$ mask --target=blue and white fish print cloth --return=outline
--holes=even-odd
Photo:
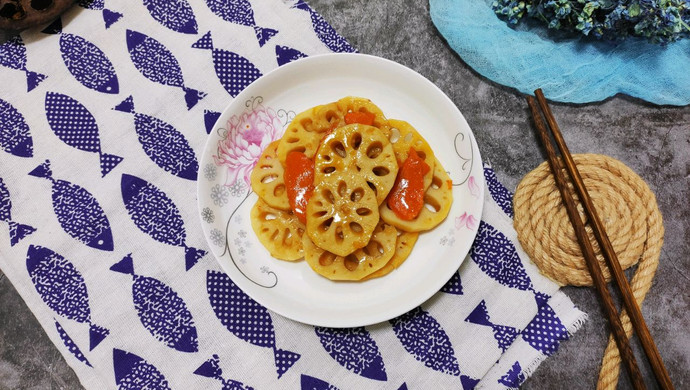
[[[202,99],[206,96],[206,93],[190,88],[186,86],[181,68],[177,59],[169,49],[155,39],[137,31],[131,30],[126,30],[126,37],[127,46],[132,62],[142,75],[153,82],[182,89],[188,110],[192,108]]]
[[[10,193],[4,181],[0,177],[0,221],[6,222],[8,224],[9,230],[10,245],[13,246],[21,240],[35,231],[37,229],[28,225],[19,223],[13,220],[11,214],[12,205]]]
[[[334,52],[355,52],[355,49],[326,22],[321,15],[316,12],[303,0],[299,0],[294,6],[296,8],[308,12],[312,23],[312,27],[320,40]]]
[[[224,127],[215,123],[227,105],[252,82],[278,67],[313,55],[356,50],[304,0],[81,0],[50,26],[27,30],[0,45],[0,251],[0,270],[21,294],[63,356],[87,389],[369,389],[398,390],[436,388],[518,388],[542,361],[554,354],[586,318],[554,284],[540,275],[516,241],[512,223],[512,193],[502,186],[490,166],[485,166],[485,200],[477,238],[464,264],[435,296],[409,312],[376,325],[346,329],[316,327],[292,321],[264,307],[238,287],[217,263],[200,227],[217,216],[197,209],[197,185],[218,174],[211,166],[199,166],[207,135]],[[231,239],[247,240],[249,233],[243,231]]]
[[[27,67],[27,58],[26,49],[20,35],[16,35],[0,45],[0,65],[21,71],[25,73],[27,84],[27,91],[31,91],[38,86],[40,82],[46,78],[46,75],[31,71]]]
[[[122,157],[102,152],[98,126],[96,120],[88,109],[81,103],[72,97],[56,92],[47,92],[45,98],[45,109],[48,122],[55,135],[68,145],[80,150],[98,154],[100,161],[100,170],[103,177],[122,161]]]
[[[45,303],[49,307],[57,314],[65,318],[89,325],[90,350],[94,349],[109,334],[109,330],[93,323],[86,283],[81,273],[76,269],[72,263],[59,254],[45,247],[30,245],[26,257],[26,268],[37,293]]]
[[[195,153],[182,133],[177,130],[171,125],[161,120],[145,114],[135,112],[133,98],[130,96],[114,108],[115,110],[133,114],[135,130],[139,141],[145,152],[156,165],[178,177],[190,180],[197,180],[198,164]]]
[[[285,46],[276,45],[276,50],[275,48],[277,62],[279,66],[280,66],[298,59],[307,57],[305,54],[296,49]]]
[[[176,292],[162,282],[154,278],[135,274],[131,253],[114,265],[109,268],[113,271],[130,275],[133,279],[132,292],[132,300],[142,324],[154,337],[169,347],[182,352],[198,352],[198,342],[197,333],[192,316],[185,303]]]
[[[375,341],[366,329],[362,327],[346,329],[337,329],[320,327],[316,327],[315,331],[322,345],[332,358],[344,367],[364,377],[382,381],[386,381],[387,377],[383,360],[379,349]]]
[[[210,359],[205,362],[198,368],[194,372],[194,374],[209,378],[212,378],[221,382],[223,390],[253,390],[253,387],[247,386],[235,380],[223,378],[223,372],[219,365],[220,361],[218,355],[213,355]]]
[[[0,147],[6,152],[18,157],[33,157],[33,140],[31,136],[29,127],[25,121],[24,116],[8,102],[0,99]]]
[[[76,80],[86,87],[103,93],[112,94],[117,94],[119,91],[119,83],[115,69],[112,63],[103,51],[93,43],[81,36],[62,31],[62,20],[58,19],[42,32],[49,34],[59,34],[59,49],[65,66]]]
[[[121,181],[122,200],[134,224],[142,231],[155,240],[166,244],[185,248],[185,266],[187,271],[194,266],[199,259],[206,254],[206,251],[188,246],[186,242],[186,230],[178,208],[166,194],[152,184],[133,175],[123,174]]]
[[[296,362],[301,358],[300,354],[290,351],[277,348],[276,343],[275,330],[272,318],[268,311],[248,296],[232,282],[230,278],[224,273],[209,271],[207,275],[207,285],[209,301],[217,317],[226,328],[237,337],[254,345],[271,349],[274,355],[276,370],[279,378]]]
[[[251,2],[247,0],[205,0],[206,3],[210,10],[218,16],[229,22],[253,28],[257,39],[260,46],[264,46],[268,40],[279,32],[274,29],[257,26]]]
[[[187,0],[142,0],[151,16],[160,24],[173,31],[188,34],[197,34],[198,28],[194,12]]]
[[[56,319],[55,324],[56,330],[60,338],[63,342],[65,346],[74,357],[78,360],[90,367],[93,367],[72,339]]]
[[[136,354],[113,348],[112,363],[113,361],[115,382],[119,390],[151,389],[164,390],[169,390],[170,388],[168,381],[162,373],[154,366]]]
[[[192,45],[193,48],[210,50],[216,75],[221,84],[232,97],[236,97],[240,92],[255,80],[261,76],[262,72],[248,59],[239,54],[223,49],[215,48],[212,39],[211,32],[209,32]]]
[[[124,16],[120,13],[107,8],[106,7],[105,2],[108,0],[80,0],[79,5],[86,9],[101,11],[106,30],[114,23]]]
[[[114,247],[112,233],[108,219],[99,203],[89,191],[82,187],[64,180],[54,179],[50,161],[46,161],[30,171],[28,175],[46,179],[51,182],[51,195],[53,210],[63,230],[74,238],[90,247],[106,251],[112,251]]]

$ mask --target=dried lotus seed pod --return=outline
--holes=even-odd
[[[277,148],[280,141],[274,141],[268,145],[260,157],[256,165],[253,169],[250,178],[252,190],[268,205],[277,209],[289,211],[290,207],[288,200],[284,178],[284,169],[277,158]]]
[[[446,172],[440,162],[436,159],[434,163],[433,175],[431,184],[427,189],[424,195],[425,204],[416,218],[408,221],[400,218],[389,208],[386,201],[380,207],[380,215],[383,220],[399,229],[410,232],[419,232],[429,230],[441,223],[448,215],[453,199],[452,195],[451,180]]]
[[[389,123],[391,127],[391,131],[389,139],[393,147],[397,160],[401,165],[408,157],[410,147],[413,148],[417,153],[425,162],[430,167],[430,171],[424,176],[424,189],[428,188],[431,183],[434,170],[435,156],[433,151],[425,139],[418,133],[414,127],[407,122],[400,120],[390,119]]]
[[[388,121],[379,107],[374,104],[371,100],[365,98],[350,96],[341,99],[336,102],[337,106],[344,117],[347,113],[354,112],[359,112],[373,114],[374,118],[372,125],[382,131],[387,138],[390,134],[390,127]]]
[[[395,251],[397,232],[395,228],[380,221],[367,245],[346,256],[339,256],[316,246],[307,235],[303,236],[303,244],[306,261],[314,271],[331,280],[349,280],[354,281],[359,280],[375,272],[389,262]]]
[[[361,177],[347,175],[334,175],[319,179],[307,206],[307,233],[316,246],[340,256],[346,256],[367,244],[379,220],[378,204],[374,192]]]
[[[394,184],[398,170],[398,166],[392,146],[383,133],[375,127],[361,124],[352,124],[338,128],[324,137],[315,157],[315,181],[334,175],[349,175],[348,183],[355,176],[363,177],[371,188],[375,191],[378,204],[382,204]]]
[[[395,229],[397,230],[397,236],[395,252],[391,258],[383,267],[371,274],[363,278],[362,280],[367,280],[384,276],[388,274],[399,267],[409,256],[418,238],[419,233],[413,232],[407,232]]]
[[[309,109],[297,115],[289,125],[280,141],[277,151],[279,161],[284,167],[288,154],[292,151],[296,151],[304,153],[307,157],[312,158],[316,151],[323,136],[330,130],[344,124],[343,116],[334,103],[318,106]]]
[[[305,230],[304,226],[293,213],[277,209],[271,207],[259,198],[251,211],[251,224],[254,231],[259,240],[272,256],[280,260],[293,261],[303,258],[302,238]]]

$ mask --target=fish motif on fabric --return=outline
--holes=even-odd
[[[513,243],[501,232],[486,222],[480,221],[477,235],[473,244],[470,250],[470,256],[483,272],[499,283],[507,287],[516,288],[525,291],[530,291],[534,293],[538,307],[542,307],[549,298],[547,294],[535,290],[532,282]]]
[[[106,30],[113,24],[122,18],[123,14],[105,8],[105,0],[80,0],[79,5],[85,9],[98,10],[102,11],[102,14]]]
[[[47,92],[45,99],[45,108],[47,120],[55,135],[68,145],[77,149],[87,152],[95,153],[99,155],[100,163],[100,170],[103,177],[119,164],[124,158],[102,152],[98,126],[95,119],[89,110],[85,106],[75,99],[66,95],[54,92]]]
[[[114,110],[133,114],[135,129],[139,141],[148,157],[161,168],[174,175],[184,179],[197,180],[198,163],[195,153],[182,133],[175,129],[172,125],[152,116],[136,112],[134,107],[133,98],[130,96],[114,108]]]
[[[26,265],[28,273],[37,292],[46,305],[59,315],[65,318],[89,325],[90,350],[94,349],[110,332],[106,328],[96,325],[92,322],[87,289],[85,282],[81,274],[72,263],[59,254],[45,247],[30,245],[27,252]]]
[[[211,50],[212,54],[212,58],[216,75],[224,89],[233,97],[236,97],[241,91],[258,78],[262,76],[262,72],[251,62],[246,58],[236,53],[214,47],[210,31],[192,45],[192,48]]]
[[[119,390],[141,390],[145,389],[166,390],[170,390],[169,383],[162,373],[154,366],[139,356],[129,352],[115,348],[113,351],[113,361],[115,382]]]
[[[494,170],[489,166],[485,164],[484,167],[484,174],[489,192],[495,203],[503,210],[505,214],[513,218],[514,214],[513,206],[512,202],[514,194],[505,187],[497,178]]]
[[[81,36],[62,32],[62,23],[59,18],[42,32],[49,34],[60,34],[59,43],[61,56],[68,70],[76,80],[86,87],[103,93],[114,94],[119,93],[119,84],[115,69],[112,63],[101,49]]]
[[[383,381],[387,380],[383,359],[376,343],[367,330],[363,327],[339,329],[320,327],[316,327],[315,330],[321,344],[331,357],[342,366],[351,371],[366,378]]]
[[[142,33],[128,29],[126,33],[126,41],[131,61],[142,75],[153,82],[182,89],[187,108],[188,110],[192,108],[202,99],[207,95],[206,93],[186,87],[181,68],[176,58],[171,51],[158,41]]]
[[[277,62],[279,66],[283,65],[301,58],[306,58],[307,55],[295,49],[286,46],[276,45],[275,49]]]
[[[186,270],[190,270],[207,251],[187,246],[186,241],[186,230],[179,209],[165,193],[150,183],[133,175],[123,174],[121,180],[121,190],[123,201],[130,217],[134,223],[140,230],[161,243],[185,248],[185,264]]]
[[[12,219],[11,213],[12,205],[9,190],[1,177],[0,179],[0,221],[8,223],[10,240],[10,245],[13,246],[27,236],[36,231],[36,228],[25,224],[18,223]]]
[[[355,52],[356,50],[339,34],[335,30],[319,13],[315,11],[303,0],[300,0],[292,7],[308,12],[310,15],[312,26],[318,38],[333,52]]]
[[[169,347],[182,352],[198,352],[198,342],[197,331],[191,314],[182,298],[166,284],[154,278],[135,274],[131,253],[109,268],[110,270],[121,273],[131,275],[133,280],[132,291],[132,299],[139,318],[142,324],[155,338]]]
[[[173,31],[188,34],[197,34],[198,28],[194,13],[187,0],[143,0],[143,3],[152,17],[159,23],[165,27]]]
[[[207,135],[208,134],[210,134],[214,126],[221,114],[220,112],[205,110],[204,113],[204,123]]]
[[[255,21],[254,14],[251,4],[248,0],[205,0],[208,7],[214,14],[231,23],[237,24],[253,28],[260,47],[269,42],[267,41],[279,32],[277,30],[258,26]]]
[[[225,273],[214,271],[207,271],[207,287],[210,303],[216,316],[227,329],[237,337],[256,346],[272,349],[279,379],[301,356],[297,353],[277,348],[276,344],[274,326],[268,310],[256,302],[235,285]]]
[[[253,390],[254,388],[235,380],[223,378],[223,372],[219,365],[219,356],[215,354],[194,371],[194,374],[201,376],[215,379],[221,382],[222,386],[222,390]]]
[[[41,82],[47,78],[46,75],[31,71],[27,67],[27,50],[21,37],[18,33],[0,45],[0,65],[13,69],[25,72],[27,84],[27,92],[31,91],[38,86]]]
[[[91,193],[82,187],[66,181],[53,178],[50,162],[47,160],[29,173],[29,175],[49,180],[52,185],[52,201],[53,209],[63,230],[77,240],[92,248],[107,251],[112,251],[114,246],[110,224],[101,206]]]
[[[340,390],[334,386],[323,380],[304,374],[302,374],[300,378],[300,390]]]
[[[451,294],[458,295],[463,295],[463,288],[461,283],[460,274],[458,270],[451,278],[442,288],[440,291]]]
[[[463,390],[471,390],[475,389],[475,388],[480,381],[480,379],[478,379],[463,375],[461,375],[461,383],[463,387]]]
[[[550,356],[558,350],[561,341],[568,340],[570,336],[567,329],[562,323],[550,305],[544,303],[539,309],[536,315],[528,325],[522,332],[522,338],[531,346],[545,355]]]
[[[526,376],[522,371],[520,364],[516,361],[509,370],[506,374],[499,378],[498,383],[510,388],[518,388],[526,380]]]
[[[467,322],[479,325],[488,326],[492,328],[493,334],[494,337],[502,351],[505,352],[515,339],[520,333],[518,329],[508,326],[498,324],[494,324],[491,320],[484,300],[482,300],[472,312],[468,316],[465,320]]]
[[[23,115],[7,101],[0,99],[0,148],[6,152],[19,157],[33,157],[33,140],[30,134],[30,130]]]
[[[78,347],[60,324],[55,320],[56,329],[60,338],[65,346],[72,355],[78,360],[90,367],[93,367]]]
[[[395,334],[407,352],[411,354],[414,358],[433,370],[460,377],[460,371],[453,347],[447,334],[435,318],[419,306],[407,313],[389,321],[393,328]]]

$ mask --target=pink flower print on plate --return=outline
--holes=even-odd
[[[468,180],[468,188],[470,192],[470,193],[473,197],[478,198],[479,196],[480,191],[480,187],[478,185],[474,176],[470,176]]]
[[[269,107],[265,107],[259,103],[253,106],[250,111],[246,111],[239,116],[233,115],[227,122],[226,137],[218,142],[217,155],[213,155],[216,166],[227,166],[228,174],[225,185],[230,186],[242,177],[246,184],[250,185],[250,175],[262,152],[269,144],[281,136],[283,125],[275,111]]]
[[[466,211],[463,214],[455,218],[455,226],[457,230],[459,230],[464,227],[466,227],[470,230],[476,230],[478,222],[476,218],[472,215],[468,215]]]

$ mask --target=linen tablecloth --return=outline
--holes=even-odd
[[[512,225],[512,194],[498,182],[490,165],[484,168],[487,186],[483,216],[458,216],[455,227],[478,226],[479,233],[467,259],[445,287],[427,302],[390,322],[352,329],[330,329],[301,324],[270,312],[246,296],[221,270],[204,239],[196,197],[197,180],[206,180],[197,159],[218,114],[241,90],[258,77],[287,62],[322,53],[355,51],[321,16],[302,1],[188,0],[100,1],[83,1],[52,25],[24,32],[0,45],[0,222],[0,266],[85,386],[90,389],[335,388],[345,389],[500,388],[516,388],[586,320],[554,283],[541,276],[519,246]]]

